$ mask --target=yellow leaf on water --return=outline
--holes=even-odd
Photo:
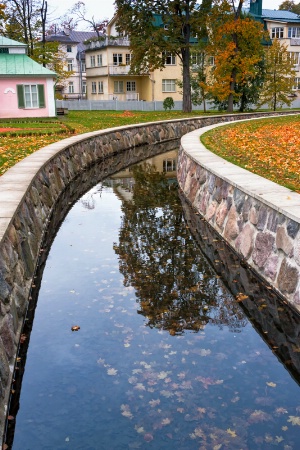
[[[289,416],[288,422],[290,422],[293,424],[291,425],[296,425],[300,426],[300,417],[298,416]]]
[[[232,437],[236,437],[237,436],[236,432],[232,430],[229,428],[226,430],[228,434]]]
[[[276,387],[276,383],[270,382],[266,382],[267,385],[271,387]]]

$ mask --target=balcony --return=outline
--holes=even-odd
[[[129,92],[125,93],[121,93],[109,94],[109,100],[126,101],[139,101],[139,93],[135,92]]]
[[[91,43],[86,44],[86,48],[89,50],[95,50],[100,49],[104,47],[111,46],[125,47],[129,47],[130,43],[128,38],[121,38],[123,37],[117,38],[107,37],[105,38],[100,40],[89,42]]]

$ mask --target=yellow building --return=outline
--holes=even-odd
[[[182,100],[180,89],[176,84],[176,79],[181,79],[181,67],[178,57],[166,53],[166,67],[162,70],[157,70],[145,74],[137,75],[129,74],[130,68],[131,54],[129,48],[129,41],[127,37],[118,35],[116,28],[117,15],[108,23],[107,36],[90,42],[86,46],[86,66],[87,88],[87,98],[90,100],[111,100],[113,99],[121,101],[129,100],[162,101],[167,97],[171,96],[175,102],[177,100]]]

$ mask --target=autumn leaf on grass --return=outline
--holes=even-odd
[[[300,417],[298,416],[289,416],[289,419],[287,421],[292,423],[292,425],[296,425],[300,426]]]
[[[232,437],[236,437],[237,435],[235,431],[230,429],[229,427],[227,430],[226,430],[228,434]]]

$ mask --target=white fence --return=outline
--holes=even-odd
[[[117,98],[112,99],[100,101],[96,100],[56,100],[56,104],[57,108],[67,108],[70,110],[110,110],[121,111],[125,110],[146,111],[163,111],[163,101],[156,101],[148,102],[150,101],[128,100],[124,100]],[[182,101],[174,101],[175,106],[173,110],[182,110]],[[300,108],[300,99],[295,99],[292,104],[290,108]],[[196,105],[198,106],[193,106],[193,110],[198,111],[203,111],[203,105]],[[215,110],[212,103],[207,103],[206,108],[208,110]]]

